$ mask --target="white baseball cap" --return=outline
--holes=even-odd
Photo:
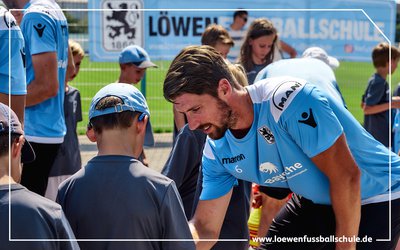
[[[307,58],[313,58],[318,59],[324,62],[328,65],[333,69],[334,69],[338,68],[340,64],[338,60],[336,58],[329,56],[325,50],[319,47],[310,47],[303,52],[302,57]]]

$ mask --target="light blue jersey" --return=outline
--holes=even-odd
[[[63,105],[64,101],[65,84],[66,70],[68,58],[68,28],[67,21],[59,6],[54,1],[44,0],[35,0],[26,5],[23,19],[21,25],[21,29],[24,35],[26,44],[26,53],[27,83],[29,85],[35,77],[32,62],[32,55],[48,52],[57,52],[58,66],[58,80],[59,88],[57,96],[50,98],[43,102],[26,108],[25,119],[25,133],[28,140],[39,143],[62,143],[66,130]]]
[[[24,39],[21,31],[14,17],[5,8],[0,6],[0,93],[16,95],[26,95],[26,77],[24,63],[25,54],[24,49]]]
[[[243,139],[236,139],[228,129],[224,137],[218,140],[207,139],[203,157],[204,178],[201,199],[205,200],[217,198],[227,193],[239,178],[266,186],[289,188],[294,192],[319,204],[331,204],[328,179],[311,160],[311,159],[332,146],[339,137],[344,133],[353,156],[361,171],[361,197],[363,204],[385,200],[389,189],[397,193],[400,189],[400,158],[370,136],[339,100],[335,98],[302,79],[286,77],[264,79],[247,88],[253,103],[254,119],[251,129]],[[390,178],[389,173],[389,156],[392,164]],[[391,177],[391,186],[388,185]]]
[[[256,77],[255,82],[268,77],[274,77],[289,76],[304,79],[309,82],[319,86],[323,88],[324,90],[335,98],[342,101],[345,106],[345,102],[338,85],[333,71],[330,66],[318,59],[312,58],[296,58],[294,59],[287,59],[278,61],[270,64],[258,73]]]

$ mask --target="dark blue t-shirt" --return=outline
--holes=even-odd
[[[30,249],[44,250],[71,249],[79,249],[73,233],[65,216],[60,206],[54,202],[28,190],[20,184],[10,184],[11,192],[9,192],[9,185],[0,185],[0,249],[4,250],[9,249]],[[68,239],[65,241],[52,241],[48,240],[36,241],[9,241],[9,224],[11,227],[11,239],[17,239],[21,240],[26,239]],[[9,221],[9,205],[11,208],[11,221]],[[67,240],[72,239],[72,241]]]
[[[364,115],[364,127],[372,136],[383,144],[387,147],[389,147],[389,110],[387,110],[376,114]],[[385,79],[384,79],[378,74],[376,73],[369,79],[367,88],[363,96],[363,101],[366,105],[370,106],[377,105],[389,102],[391,96],[389,90],[389,86]],[[393,139],[393,133],[390,137]],[[394,114],[392,114],[392,118],[394,118]]]

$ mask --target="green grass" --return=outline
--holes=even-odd
[[[78,124],[78,130],[79,134],[84,134],[86,130],[86,126],[88,122],[88,112],[90,103],[93,96],[104,86],[117,80],[119,76],[119,63],[106,63],[90,62],[86,57],[81,64],[81,69],[78,75],[70,85],[78,88],[81,94],[82,105],[83,121]],[[146,96],[151,114],[151,121],[154,132],[171,132],[173,125],[172,104],[166,101],[163,97],[162,88],[164,78],[169,66],[169,62],[155,62],[160,67],[156,68],[148,68],[146,75]],[[135,86],[142,90],[141,82]]]
[[[78,130],[81,135],[85,132],[88,121],[88,110],[91,99],[99,89],[108,84],[116,81],[119,75],[119,67],[118,63],[100,63],[90,62],[88,58],[85,58],[82,63],[80,72],[76,79],[70,84],[76,87],[80,90],[82,101],[83,121],[78,126]],[[361,124],[363,121],[363,114],[360,105],[361,101],[361,97],[365,90],[369,77],[374,73],[374,69],[371,63],[365,62],[341,62],[340,66],[335,72],[336,78],[348,107],[350,111]],[[151,113],[151,120],[153,128],[155,132],[168,132],[172,131],[173,124],[172,105],[163,98],[163,82],[170,63],[169,61],[159,61],[155,63],[160,67],[148,69],[146,75],[146,96]],[[391,81],[392,91],[400,81],[400,77],[398,73],[394,73]],[[141,89],[141,82],[135,86]]]

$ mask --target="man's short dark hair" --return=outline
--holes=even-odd
[[[237,81],[232,74],[225,59],[221,55],[221,54],[212,47],[207,45],[201,46],[189,46],[183,49],[175,58],[172,62],[165,78],[163,91],[165,99],[171,102],[173,102],[176,97],[186,93],[199,95],[206,94],[210,95],[214,97],[218,97],[218,91],[219,81],[222,79],[227,79],[233,88],[240,89],[242,87]]]
[[[239,11],[235,11],[233,17],[234,19],[239,16],[240,17],[244,15],[248,16],[248,12],[245,10],[237,10]]]
[[[96,133],[101,134],[103,130],[118,128],[124,129],[131,126],[135,117],[140,114],[139,112],[127,111],[122,112],[109,114],[95,117],[90,120],[90,125]],[[108,96],[101,99],[96,105],[96,109],[100,110],[116,106],[119,104],[123,104],[123,101],[119,97],[113,96]]]

